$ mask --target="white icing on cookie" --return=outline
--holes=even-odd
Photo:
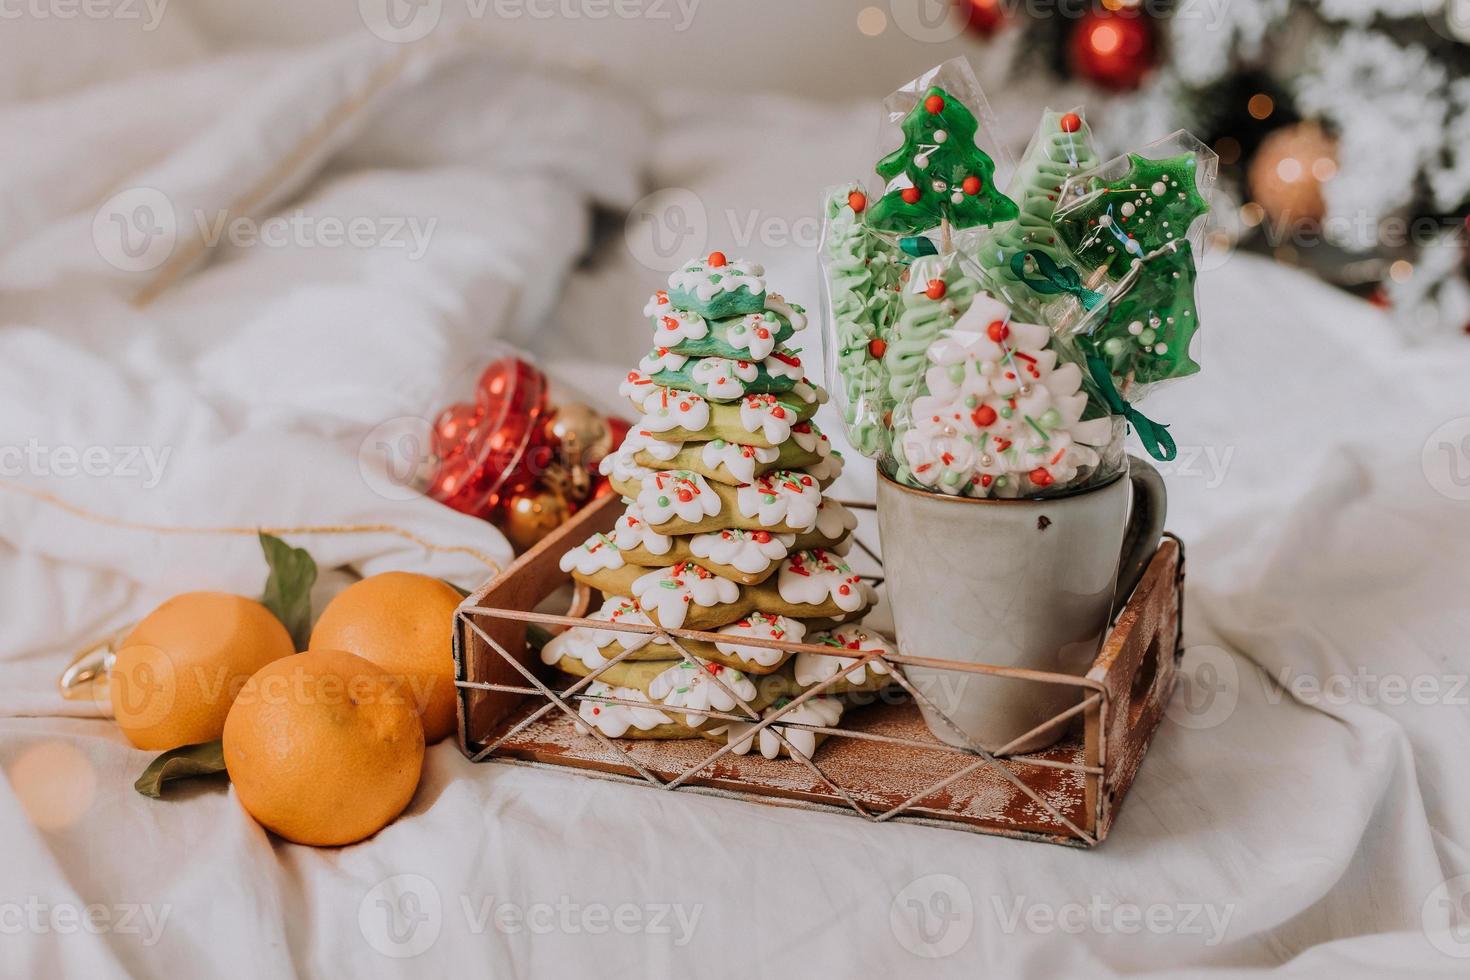
[[[829,396],[825,389],[812,383],[808,380],[804,379],[794,384],[790,394],[809,404],[813,403],[824,404],[829,400]]]
[[[719,266],[709,266],[705,259],[693,259],[671,274],[668,281],[670,289],[681,290],[694,296],[703,301],[709,301],[722,292],[734,292],[743,287],[753,294],[764,294],[766,289],[763,266],[746,260],[729,260]]]
[[[731,696],[731,692],[747,703],[757,696],[756,686],[741,671],[711,663],[701,668],[685,660],[654,677],[649,687],[649,697],[672,708],[687,708],[696,710],[682,714],[685,724],[691,727],[699,727],[708,720],[707,716],[696,712],[706,710],[729,712],[738,708],[738,702]],[[717,676],[724,687],[714,681]]]
[[[641,408],[645,399],[654,393],[658,388],[646,374],[638,371],[629,371],[619,386],[619,394],[628,399]]]
[[[755,394],[746,396],[740,403],[740,421],[743,428],[751,433],[762,432],[769,443],[779,446],[789,438],[793,426],[797,421],[797,414],[771,394]]]
[[[752,360],[762,360],[774,351],[777,341],[777,334],[781,327],[779,320],[769,312],[748,314],[738,322],[731,325],[727,330],[726,339],[732,349],[745,349]]]
[[[674,723],[674,719],[653,707],[647,696],[637,689],[622,687],[612,687],[600,681],[593,681],[584,692],[587,697],[609,697],[648,704],[647,708],[618,704],[608,704],[584,699],[579,702],[578,714],[581,720],[611,738],[620,738],[631,729],[648,731],[663,725]]]
[[[651,433],[645,430],[631,430],[627,438],[632,438],[636,432],[640,440],[638,449],[647,453],[663,463],[675,458],[683,450],[684,442],[668,442],[654,439]]]
[[[779,448],[758,447],[727,442],[719,438],[702,444],[701,459],[704,465],[712,470],[723,464],[732,476],[739,482],[748,483],[754,481],[756,466],[775,462],[780,456]]]
[[[795,542],[795,534],[778,534],[761,530],[728,529],[723,531],[700,534],[690,537],[688,544],[693,555],[734,568],[743,573],[753,575],[766,571],[773,563],[786,558]]]
[[[816,527],[818,510],[822,502],[822,494],[818,481],[810,475],[800,471],[778,470],[766,474],[737,489],[737,507],[744,517],[758,519],[763,526],[783,524],[802,533]]]
[[[659,290],[650,299],[644,309],[644,314],[653,320],[656,344],[665,347],[672,347],[686,340],[701,340],[709,334],[709,326],[704,317],[695,312],[674,309],[665,290]]]
[[[678,628],[683,626],[690,605],[709,607],[738,601],[740,597],[740,586],[692,563],[683,562],[669,568],[653,570],[633,581],[632,590],[644,611],[657,614],[659,623],[666,628]]]
[[[835,542],[857,527],[857,519],[850,509],[839,501],[825,498],[818,508],[816,530],[823,538]]]
[[[805,467],[804,471],[812,476],[823,484],[830,484],[840,477],[843,471],[845,464],[844,458],[838,452],[833,452],[818,461]]]
[[[761,361],[761,365],[769,376],[773,378],[801,381],[805,376],[804,368],[800,359],[794,352],[784,350],[775,352]]]
[[[868,603],[869,590],[859,576],[855,574],[841,557],[826,549],[814,549],[807,551],[797,552],[786,559],[777,574],[777,588],[782,599],[789,603],[816,605],[825,603],[829,598],[844,612],[855,612]]]
[[[574,571],[584,575],[591,575],[601,570],[622,568],[625,563],[621,550],[610,535],[599,533],[588,538],[585,542],[566,552],[560,558],[559,565],[562,571],[570,573]]]
[[[644,413],[638,427],[654,432],[662,432],[681,427],[692,431],[703,429],[709,423],[710,415],[709,403],[697,394],[676,389],[655,386],[654,391],[646,395],[640,403]]]
[[[691,357],[670,351],[668,347],[658,347],[646,354],[639,362],[639,369],[649,376],[663,371],[677,371],[683,368]]]
[[[808,653],[798,653],[794,665],[796,681],[803,687],[810,687],[827,679],[858,662],[863,654],[877,650],[881,656],[895,655],[896,649],[886,638],[855,623],[842,625],[829,633],[814,635],[809,642],[853,651],[853,656],[826,656]],[[886,663],[874,661],[845,675],[845,680],[854,685],[861,685],[867,677],[869,668],[874,675],[885,676],[892,673]]]
[[[672,537],[655,532],[644,517],[637,503],[629,506],[618,520],[611,533],[612,539],[617,548],[622,551],[632,550],[641,546],[654,555],[663,555],[668,553],[672,547]]]
[[[639,481],[653,474],[653,470],[638,463],[634,457],[641,445],[634,437],[634,433],[630,432],[618,449],[606,456],[599,462],[598,471],[601,475],[618,482],[626,482]]]
[[[806,316],[784,300],[781,294],[768,293],[765,302],[765,309],[787,319],[795,331],[799,331],[805,328],[807,324]]]
[[[564,655],[580,661],[589,669],[596,669],[609,661],[600,651],[616,641],[626,650],[635,651],[653,642],[654,634],[583,627],[573,627],[555,636],[542,647],[541,656],[543,662],[554,666]],[[608,598],[601,608],[587,617],[591,620],[639,625],[653,625],[636,601],[621,597]]]
[[[773,760],[783,755],[790,756],[793,749],[809,760],[814,753],[819,739],[819,733],[778,724],[772,724],[754,734],[755,723],[730,722],[725,730],[732,752],[739,755],[746,755],[758,741],[761,756]],[[780,713],[781,721],[827,728],[835,728],[845,709],[838,698],[818,696],[808,699],[796,707],[781,712],[790,699],[780,699],[763,713],[763,719]],[[776,735],[775,729],[779,729],[786,742]]]
[[[690,374],[692,381],[705,387],[707,398],[716,401],[736,401],[744,395],[749,385],[755,382],[760,375],[755,363],[714,356],[701,358],[695,365]]]
[[[582,544],[563,554],[559,563],[562,571],[591,575],[601,570],[622,568],[626,562],[623,553],[643,546],[653,555],[665,555],[672,547],[672,539],[652,530],[644,520],[636,503],[628,507],[609,533],[599,533],[590,537]]]
[[[666,523],[675,517],[691,523],[697,523],[707,517],[717,516],[722,508],[722,501],[701,475],[687,470],[658,471],[643,479],[635,505],[645,521],[656,526]]]
[[[743,620],[719,629],[718,634],[735,637],[752,637],[792,643],[800,643],[805,635],[805,625],[783,616],[754,612]],[[716,641],[716,648],[723,653],[740,658],[744,661],[770,667],[780,662],[785,655],[781,649],[720,641]]]
[[[830,440],[808,420],[792,426],[791,437],[798,447],[805,452],[815,452],[824,457],[831,452]]]

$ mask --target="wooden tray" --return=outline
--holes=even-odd
[[[533,611],[571,580],[558,567],[563,551],[612,526],[624,508],[613,496],[589,507],[465,600],[456,617],[454,647],[459,693],[460,748],[473,760],[553,767],[660,788],[855,815],[879,822],[915,823],[1077,846],[1094,846],[1106,837],[1172,693],[1182,620],[1183,553],[1178,539],[1166,536],[1084,678],[1070,680],[1081,688],[1071,733],[1045,752],[1005,757],[947,746],[931,735],[911,697],[905,696],[850,710],[809,761],[734,755],[707,740],[657,741],[617,740],[580,732],[572,717],[581,683],[559,690],[545,684],[551,673],[525,641],[529,623],[555,628],[584,622],[585,600],[567,615]],[[910,656],[884,658],[898,666],[911,663],[1053,683],[1055,675]],[[708,637],[695,631],[670,630],[673,639]],[[830,648],[793,645],[791,649],[831,654]]]

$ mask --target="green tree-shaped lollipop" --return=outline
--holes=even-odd
[[[1105,266],[1110,276],[1121,279],[1134,261],[1188,235],[1192,223],[1208,210],[1208,204],[1199,192],[1196,184],[1197,156],[1191,153],[1155,160],[1130,152],[1128,172],[1118,180],[1088,179],[1080,195],[1059,205],[1053,223],[1061,238],[1072,249],[1085,277],[1089,271]]]
[[[941,88],[931,87],[901,122],[904,139],[902,147],[880,160],[875,169],[890,189],[871,207],[867,223],[872,229],[904,235],[915,235],[934,228],[946,221],[956,229],[1008,221],[1017,216],[1017,206],[993,186],[994,161],[973,142],[979,125],[971,112],[957,99]]]
[[[1126,388],[1189,376],[1199,371],[1199,365],[1189,357],[1190,342],[1198,328],[1195,291],[1196,269],[1189,241],[1178,239],[1146,258],[1135,283],[1113,303],[1095,327],[1081,339],[1088,355],[1102,358],[1111,374]]]

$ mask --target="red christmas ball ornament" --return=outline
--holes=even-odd
[[[483,417],[483,411],[478,405],[460,402],[443,409],[433,424],[431,452],[437,457],[442,459],[462,452],[466,442]]]
[[[707,265],[712,268],[718,268],[726,266],[728,262],[726,255],[720,251],[714,251],[709,254],[707,261]]]
[[[1137,87],[1153,65],[1155,49],[1155,25],[1149,17],[1132,11],[1117,12],[1093,11],[1078,21],[1069,41],[1070,62],[1074,72],[1095,84],[1114,91],[1129,90]]]
[[[881,359],[884,355],[886,351],[886,342],[881,338],[873,338],[868,343],[867,347],[869,355],[874,359]]]
[[[1002,0],[968,0],[962,6],[967,28],[981,37],[988,39],[996,34],[1007,20]]]
[[[937,94],[934,94],[927,97],[924,102],[924,106],[927,112],[931,114],[938,114],[944,110],[946,104],[943,97]]]
[[[917,204],[921,197],[921,193],[917,187],[907,187],[902,190],[900,195],[903,202],[910,205]]]
[[[938,300],[943,298],[947,292],[947,286],[943,279],[933,279],[928,282],[925,291],[925,295],[932,300]]]
[[[848,195],[848,205],[854,213],[860,213],[864,211],[866,206],[866,195],[861,191],[855,190]]]
[[[1059,125],[1062,132],[1070,133],[1074,133],[1080,130],[1082,121],[1080,116],[1076,113],[1070,112],[1063,115],[1059,121]]]
[[[983,182],[978,176],[972,175],[965,178],[961,186],[964,193],[971,196],[978,195],[983,187]]]
[[[508,356],[489,363],[476,383],[475,404],[458,403],[445,409],[436,420],[432,437],[439,465],[429,484],[428,495],[456,509],[477,516],[488,516],[505,494],[528,487],[533,483],[531,458],[547,405],[547,378],[529,362]]]

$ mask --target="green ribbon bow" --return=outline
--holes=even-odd
[[[1116,389],[1106,358],[1093,354],[1086,354],[1086,361],[1090,373],[1108,407],[1116,414],[1122,415],[1134,428],[1148,453],[1156,460],[1168,462],[1177,457],[1177,447],[1166,426],[1149,419],[1131,405]]]
[[[938,254],[937,246],[928,238],[921,235],[907,236],[899,239],[900,249],[907,255],[911,257],[919,257]]]
[[[1014,253],[1010,261],[1010,268],[1013,275],[1038,293],[1047,294],[1067,293],[1076,297],[1086,309],[1091,310],[1104,300],[1103,294],[1085,287],[1075,268],[1058,266],[1044,251],[1032,250]],[[1032,259],[1041,278],[1030,277],[1025,267],[1027,256]]]

